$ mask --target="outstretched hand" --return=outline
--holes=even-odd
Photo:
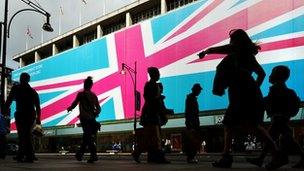
[[[202,59],[205,57],[206,53],[207,52],[203,51],[197,54],[201,60]]]
[[[72,111],[72,108],[70,107],[68,107],[67,110],[68,113]]]

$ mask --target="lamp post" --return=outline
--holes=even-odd
[[[2,40],[2,26],[3,28],[3,48],[2,52],[1,79],[1,96],[0,100],[1,104],[1,109],[3,109],[5,100],[5,78],[6,58],[7,42],[7,38],[9,38],[9,34],[11,23],[14,17],[18,14],[25,11],[31,11],[39,13],[43,15],[47,18],[47,22],[42,26],[43,30],[51,32],[53,31],[53,29],[49,23],[51,15],[41,7],[33,3],[29,0],[20,0],[32,8],[22,9],[18,11],[10,18],[9,23],[8,20],[8,0],[5,0],[4,15],[4,21],[0,23],[1,27],[0,32],[1,30],[0,37],[0,43]],[[1,51],[1,46],[0,47],[0,53]]]
[[[125,74],[127,72],[124,70],[128,70],[127,71],[130,75],[133,83],[134,91],[133,89],[134,93],[134,124],[133,126],[134,130],[133,134],[135,134],[137,121],[137,115],[136,111],[139,111],[140,109],[140,94],[137,90],[136,85],[137,79],[136,75],[137,77],[137,63],[135,60],[134,65],[134,69],[127,65],[128,64],[122,63],[122,67],[121,74]],[[134,78],[133,76],[134,73]]]

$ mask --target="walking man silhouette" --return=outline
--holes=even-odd
[[[4,112],[7,112],[13,100],[17,101],[16,102],[15,123],[16,121],[17,132],[19,141],[18,142],[19,149],[16,158],[17,162],[28,162],[32,163],[35,158],[33,147],[33,142],[32,131],[33,125],[36,120],[36,124],[41,124],[40,117],[41,113],[40,102],[39,97],[36,91],[29,85],[30,77],[29,73],[22,73],[20,76],[20,84],[14,85],[11,90],[6,102]]]
[[[185,122],[187,130],[186,131],[184,135],[184,149],[187,156],[187,162],[190,163],[197,163],[198,161],[195,157],[197,153],[197,152],[200,148],[201,144],[201,133],[200,129],[199,110],[199,105],[197,100],[197,96],[201,93],[202,89],[202,88],[199,83],[197,83],[192,86],[192,91],[189,95],[188,93],[185,104]]]
[[[300,105],[300,100],[294,90],[290,89],[286,86],[286,82],[290,75],[290,69],[286,66],[280,65],[273,68],[270,76],[269,81],[272,85],[269,90],[269,94],[264,98],[265,100],[267,114],[271,119],[271,125],[268,131],[272,138],[277,141],[277,144],[279,144],[282,151],[286,158],[286,164],[288,161],[287,157],[289,149],[295,147],[297,152],[300,154],[301,158],[292,168],[304,168],[304,153],[303,149],[299,144],[293,137],[291,128],[289,126],[290,118],[294,116],[298,113]],[[268,150],[266,145],[258,158],[248,158],[247,161],[251,163],[260,167],[262,166]]]

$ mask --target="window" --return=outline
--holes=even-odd
[[[167,10],[170,11],[183,6],[196,1],[198,0],[171,0],[167,2]]]
[[[83,41],[82,42],[83,44],[88,43],[96,39],[97,37],[97,32],[95,31],[88,33],[83,36]]]
[[[124,21],[122,22],[118,22],[114,24],[107,26],[103,27],[103,35],[106,35],[119,30],[125,27],[126,25]]]
[[[133,24],[143,21],[158,15],[160,14],[160,8],[159,6],[155,6],[151,8],[140,12],[136,14],[134,14],[132,18]]]

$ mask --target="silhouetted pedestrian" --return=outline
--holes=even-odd
[[[290,71],[288,67],[281,65],[274,67],[268,81],[273,85],[270,88],[268,96],[264,97],[265,101],[267,114],[271,119],[271,125],[268,131],[272,138],[278,142],[283,153],[287,156],[289,149],[295,147],[297,152],[301,155],[301,160],[292,167],[297,168],[304,167],[304,153],[302,148],[299,144],[293,137],[291,128],[289,126],[290,118],[295,116],[298,113],[300,105],[300,100],[294,90],[290,89],[286,86],[286,82],[290,75]],[[249,162],[260,167],[262,166],[268,150],[266,145],[258,158],[247,158],[248,162]]]
[[[255,56],[260,48],[259,46],[253,43],[245,31],[241,29],[234,30],[231,30],[229,34],[230,38],[230,43],[222,46],[209,48],[198,55],[202,58],[206,54],[211,54],[215,53],[222,54],[227,54],[217,67],[213,87],[213,94],[220,96],[224,95],[226,89],[228,89],[229,104],[223,119],[225,138],[224,136],[225,143],[222,157],[220,160],[213,163],[213,167],[222,167],[226,168],[231,166],[233,159],[229,152],[232,144],[232,130],[238,126],[243,126],[256,130],[261,135],[263,140],[268,144],[271,149],[273,155],[273,159],[267,166],[267,168],[272,169],[280,167],[285,162],[282,162],[278,154],[278,148],[264,127],[262,127],[264,111],[263,97],[260,88],[265,76],[265,72],[256,59]],[[256,81],[251,74],[256,73],[257,77]]]
[[[132,154],[133,157],[136,162],[140,162],[139,158],[141,153],[146,150],[148,153],[149,159],[148,157],[148,162],[159,163],[170,163],[165,158],[164,154],[161,150],[160,126],[160,117],[162,110],[161,102],[160,97],[160,89],[157,83],[158,79],[159,81],[160,75],[159,70],[155,67],[149,67],[148,72],[151,79],[145,84],[144,89],[144,97],[145,101],[144,105],[142,109],[142,114],[140,119],[140,123],[143,127],[143,132],[145,139],[145,144],[140,144],[136,146]]]
[[[200,128],[199,111],[199,105],[197,100],[197,96],[201,93],[202,89],[202,88],[199,83],[195,83],[192,88],[192,92],[189,94],[187,96],[185,104],[185,118],[186,130],[183,136],[184,141],[183,146],[184,151],[187,156],[187,162],[190,163],[197,163],[198,161],[195,157],[200,149],[201,143],[201,132]]]
[[[98,160],[96,149],[95,139],[96,137],[97,132],[100,127],[100,123],[96,122],[96,118],[99,114],[101,110],[98,100],[97,96],[91,90],[93,83],[92,77],[88,77],[88,78],[84,80],[84,90],[78,93],[75,100],[73,102],[70,107],[67,108],[68,112],[72,111],[79,103],[79,117],[83,132],[82,143],[80,149],[76,152],[75,156],[78,161],[82,161],[84,153],[87,147],[88,146],[90,153],[90,157],[87,162],[89,163],[93,163]]]
[[[19,139],[18,144],[19,147],[17,155],[15,159],[19,162],[33,162],[35,157],[33,147],[33,142],[32,131],[33,125],[36,120],[36,124],[41,124],[40,117],[41,113],[40,102],[39,97],[36,91],[29,85],[30,77],[29,73],[22,73],[20,76],[20,84],[14,85],[12,88],[5,105],[5,113],[7,112],[13,100],[17,101],[16,102],[15,123],[16,123],[18,138]]]

